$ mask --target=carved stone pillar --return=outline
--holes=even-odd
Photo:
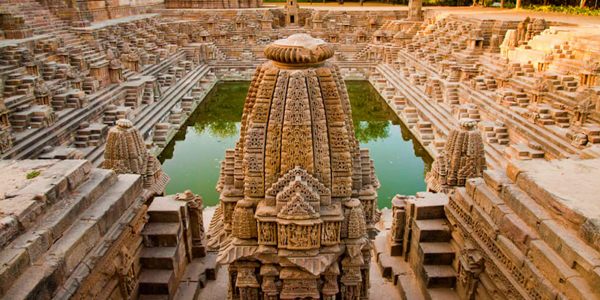
[[[406,196],[396,195],[392,200],[392,226],[389,234],[390,244],[390,250],[391,256],[402,256],[403,254],[402,247],[404,236],[406,217],[405,202]]]
[[[256,274],[256,269],[260,264],[253,262],[237,262],[237,271],[236,286],[239,290],[239,300],[259,300],[259,291],[260,285],[257,279]]]
[[[177,195],[177,200],[186,201],[186,206],[188,211],[189,221],[189,228],[191,236],[191,242],[190,249],[192,258],[203,257],[205,256],[204,238],[204,230],[202,213],[203,209],[203,204],[202,197],[193,194],[190,190],[187,190],[183,193]]]
[[[475,299],[475,294],[479,281],[479,276],[484,270],[485,266],[483,256],[475,249],[464,249],[460,254],[458,266],[457,287],[456,289],[461,299],[466,299],[471,300]]]
[[[239,299],[240,295],[239,294],[239,290],[236,286],[237,276],[238,272],[237,265],[231,263],[228,267],[228,294],[227,299],[231,300],[235,300]]]
[[[361,272],[361,266],[362,256],[358,256],[353,258],[347,255],[342,261],[342,276],[340,281],[342,284],[341,295],[343,300],[359,300],[361,297],[361,285],[363,280]]]
[[[408,20],[415,21],[421,21],[423,20],[422,7],[422,0],[410,0],[409,3]]]
[[[263,265],[260,270],[260,274],[262,278],[261,290],[263,294],[263,298],[267,300],[278,300],[279,290],[277,285],[277,281],[279,276],[279,271],[275,265]]]
[[[323,275],[323,284],[321,292],[324,300],[335,300],[336,296],[339,292],[338,280],[337,279],[340,272],[338,264],[332,264]]]
[[[360,299],[365,300],[369,299],[370,277],[370,264],[364,264],[360,266],[361,277],[362,279],[360,291]],[[363,261],[369,262],[371,259],[371,244],[368,242],[362,250]]]

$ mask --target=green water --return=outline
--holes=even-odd
[[[220,162],[224,157],[226,149],[233,148],[238,138],[244,101],[250,82],[223,82],[216,85],[159,157],[163,164],[163,168],[171,178],[166,193],[172,194],[189,189],[203,196],[205,205],[210,206],[218,203],[219,196],[215,189],[219,174]],[[415,141],[408,130],[369,83],[365,81],[346,82],[351,102],[356,135],[362,147],[370,149],[371,157],[374,161],[376,172],[381,184],[379,195],[379,208],[390,207],[390,200],[396,194],[410,195],[425,190],[424,175],[431,165],[431,160],[424,149]]]

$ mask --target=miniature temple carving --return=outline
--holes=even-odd
[[[367,233],[368,229],[376,220],[376,189],[378,184],[373,172],[368,152],[361,152],[354,137],[348,97],[337,67],[325,61],[334,55],[329,45],[318,39],[302,34],[296,34],[268,45],[264,52],[269,60],[257,68],[245,103],[240,139],[234,153],[228,152],[220,178],[221,201],[220,212],[214,216],[209,236],[225,236],[218,246],[220,263],[229,265],[229,299],[256,299],[261,296],[270,299],[325,298],[364,299],[368,297],[368,271],[370,242]],[[256,261],[267,253],[268,260]],[[239,178],[237,172],[244,172]]]
[[[143,175],[144,183],[144,187],[152,193],[156,195],[162,195],[169,180],[169,176],[162,171],[160,163],[156,157],[150,154],[146,148],[146,145],[139,131],[134,127],[132,122],[126,119],[121,119],[116,122],[116,126],[110,129],[107,138],[102,167],[107,169],[111,169],[121,174],[131,173]]]
[[[437,192],[447,192],[453,187],[465,185],[467,179],[477,177],[481,177],[486,165],[482,138],[480,132],[477,130],[475,121],[470,119],[461,119],[460,124],[461,128],[452,130],[449,135],[445,148],[441,155],[437,157],[431,169],[426,178],[428,189]]]

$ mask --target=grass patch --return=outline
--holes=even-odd
[[[28,179],[32,179],[37,177],[42,173],[38,170],[33,170],[31,171],[26,174],[26,178]]]
[[[524,7],[524,8],[529,10],[543,12],[555,12],[573,15],[597,16],[600,16],[600,9],[589,8],[587,7],[582,8],[577,6],[567,6],[545,5],[532,5]]]

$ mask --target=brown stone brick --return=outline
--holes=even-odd
[[[572,269],[565,263],[557,253],[550,248],[547,244],[540,240],[535,240],[530,243],[530,249],[527,256],[540,271],[552,284],[560,287],[570,278],[578,275],[578,273]]]
[[[504,185],[502,193],[502,197],[508,206],[524,220],[524,222],[533,228],[537,228],[542,221],[551,219],[551,216],[546,212],[544,208],[534,201],[515,185]]]

